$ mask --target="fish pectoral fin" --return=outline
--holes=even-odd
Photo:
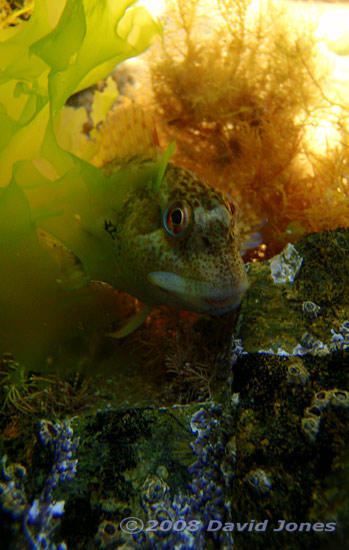
[[[74,290],[82,287],[88,284],[89,280],[89,276],[82,262],[78,257],[53,235],[37,227],[36,231],[39,243],[42,248],[48,252],[51,258],[58,268],[59,272],[59,279],[56,281],[66,290]]]
[[[123,338],[127,336],[137,329],[141,325],[143,324],[146,319],[153,309],[153,307],[145,304],[141,308],[135,315],[131,317],[129,321],[118,330],[112,333],[108,333],[107,336],[114,338]]]

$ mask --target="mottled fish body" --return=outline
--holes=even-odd
[[[139,326],[154,307],[161,305],[212,315],[220,315],[238,307],[249,284],[241,255],[241,246],[237,222],[236,205],[229,196],[211,187],[194,174],[169,162],[173,146],[161,154],[154,124],[150,116],[137,106],[132,105],[126,108],[120,108],[110,114],[108,120],[99,126],[97,133],[98,152],[91,162],[102,170],[110,179],[110,194],[107,186],[103,201],[104,218],[100,222],[104,227],[106,237],[112,241],[113,280],[109,281],[117,288],[139,299],[144,305],[143,309],[120,330],[112,335],[116,337],[123,337]]]

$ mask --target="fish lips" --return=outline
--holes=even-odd
[[[201,313],[208,313],[212,315],[220,315],[238,307],[249,285],[247,275],[238,280],[236,284],[231,284],[219,286],[211,282],[195,280],[186,278],[171,272],[158,271],[148,273],[147,278],[150,283],[168,293],[172,298],[172,303],[167,305],[173,305],[173,300],[177,300],[176,306],[185,309]]]

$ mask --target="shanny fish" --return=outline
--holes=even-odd
[[[154,122],[141,108],[133,105],[118,109],[98,128],[98,151],[91,163],[100,168],[118,187],[117,200],[109,199],[102,222],[106,237],[111,240],[113,253],[113,278],[106,282],[140,300],[143,306],[133,318],[111,336],[121,338],[129,334],[142,324],[154,307],[161,305],[217,316],[230,311],[238,307],[249,284],[241,254],[241,245],[237,220],[237,205],[228,195],[211,187],[190,171],[179,167],[168,161],[175,147],[171,144],[163,154],[160,150]],[[75,268],[80,265],[76,259]],[[72,256],[70,262],[75,264]]]

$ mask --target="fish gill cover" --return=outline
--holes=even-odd
[[[0,300],[1,313],[0,332],[2,351],[14,350],[18,357],[36,359],[40,345],[50,347],[62,330],[76,334],[79,319],[70,315],[72,303],[84,297],[87,310],[94,297],[85,290],[63,295],[56,282],[62,275],[59,254],[54,262],[40,244],[35,224],[40,220],[40,225],[54,234],[59,228],[59,236],[65,244],[75,244],[78,252],[83,248],[91,262],[92,276],[97,261],[73,223],[67,224],[67,217],[74,215],[78,203],[79,221],[88,225],[93,223],[86,188],[93,193],[105,184],[106,179],[101,171],[61,147],[58,142],[67,148],[74,138],[81,130],[83,116],[80,109],[75,114],[64,104],[70,96],[106,77],[118,63],[144,51],[161,31],[161,26],[153,20],[145,8],[137,6],[131,0],[56,0],[36,0],[35,2],[25,2],[22,9],[14,11],[3,9],[0,20],[0,57],[2,61],[0,75],[0,269],[2,274]],[[104,118],[117,94],[116,87],[109,86],[108,94],[96,101],[95,122]],[[55,246],[54,240],[43,244],[52,250]],[[83,277],[75,282],[76,287],[83,286]]]

